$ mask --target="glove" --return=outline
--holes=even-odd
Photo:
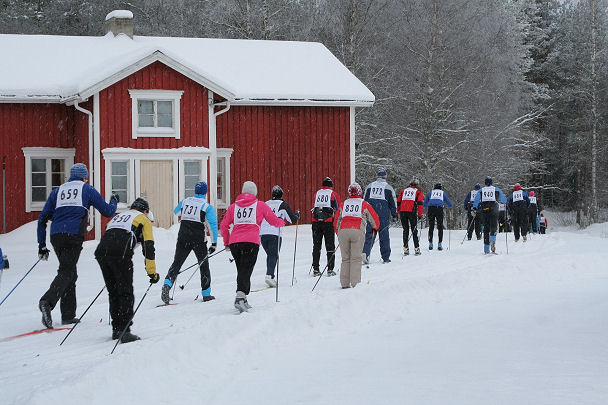
[[[300,211],[296,211],[295,214],[295,222],[299,221],[299,220],[301,217],[301,213]]]
[[[38,256],[40,260],[47,261],[49,257],[50,252],[44,245],[43,247],[39,247]]]
[[[160,279],[160,278],[159,274],[155,272],[156,273],[150,274],[148,274],[148,276],[150,279],[150,283],[153,284],[157,283]]]
[[[394,215],[392,218],[392,222],[395,223],[396,223],[400,220],[399,219],[398,215]]]
[[[9,262],[7,256],[3,256],[3,259],[4,265],[3,269],[9,269]]]
[[[217,244],[216,243],[212,243],[208,250],[208,253],[209,255],[215,252],[217,248]]]
[[[110,196],[112,197],[110,198],[115,200],[117,204],[120,202],[120,198],[118,193],[114,193]]]

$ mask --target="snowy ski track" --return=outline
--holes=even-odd
[[[526,243],[514,243],[510,233],[508,256],[503,233],[497,236],[497,256],[483,256],[481,241],[466,241],[460,246],[465,231],[451,231],[451,250],[427,251],[427,229],[421,233],[421,256],[401,257],[401,229],[391,229],[392,264],[380,264],[378,242],[373,248],[370,269],[362,268],[362,283],[354,289],[340,290],[339,277],[323,277],[314,293],[310,293],[316,279],[309,276],[312,245],[310,226],[299,226],[296,271],[297,282],[291,287],[295,226],[285,229],[279,272],[280,303],[275,303],[274,288],[249,294],[250,312],[238,315],[233,306],[237,271],[224,252],[211,260],[212,292],[217,300],[206,303],[194,299],[200,292],[200,276],[195,275],[183,292],[179,288],[192,273],[190,269],[177,278],[174,306],[159,307],[162,281],[152,287],[136,316],[132,330],[143,340],[119,346],[113,356],[106,291],[102,294],[63,346],[57,346],[68,331],[41,334],[0,342],[0,404],[178,404],[183,403],[240,404],[606,404],[608,400],[608,288],[606,223],[582,231],[550,229],[547,235],[535,235]],[[0,339],[42,328],[37,303],[56,273],[57,261],[53,251],[48,262],[41,262],[0,308]],[[0,237],[0,245],[9,258],[12,267],[4,272],[0,287],[2,299],[36,261],[35,223]],[[82,313],[103,286],[102,274],[93,256],[97,242],[86,242],[78,266],[78,316]],[[172,262],[178,227],[168,231],[156,229],[157,270],[163,278]],[[135,252],[135,304],[149,286],[140,249]],[[266,253],[261,249],[252,279],[252,290],[264,287]],[[59,304],[53,312],[55,328],[60,326]],[[192,253],[183,268],[196,262]],[[448,248],[448,232],[444,232],[444,248]],[[320,265],[327,263],[323,250]]]

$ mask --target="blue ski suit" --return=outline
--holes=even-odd
[[[384,178],[377,178],[377,180],[369,184],[366,189],[364,195],[364,200],[369,203],[376,212],[380,220],[379,231],[375,232],[369,222],[367,223],[365,241],[363,251],[369,258],[376,234],[379,233],[379,237],[380,251],[383,261],[387,261],[390,257],[391,251],[390,244],[389,229],[390,217],[397,218],[396,197],[393,187],[388,184]]]

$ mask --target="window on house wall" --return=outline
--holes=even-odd
[[[22,148],[25,157],[26,193],[26,212],[42,209],[51,191],[67,181],[69,177],[69,168],[73,165],[75,149],[51,148],[32,148]]]
[[[127,203],[128,199],[129,169],[129,161],[111,161],[111,193],[117,193],[119,196],[121,202]]]
[[[226,205],[228,201],[227,194],[227,186],[226,184],[227,180],[226,171],[226,157],[219,157],[217,160],[217,193],[218,205]]]
[[[189,197],[194,196],[195,192],[195,184],[201,180],[201,161],[184,161],[184,197]]]
[[[180,102],[183,91],[151,90],[128,90],[132,99],[132,138],[135,139],[139,137],[169,137],[180,138]]]

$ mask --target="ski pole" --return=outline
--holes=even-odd
[[[295,238],[294,247],[294,255],[292,273],[292,281],[291,286],[293,287],[295,276],[295,271],[296,253],[297,245],[298,227],[298,223],[296,222]]]
[[[460,245],[463,245],[464,241],[467,237],[468,234],[475,222],[476,216],[476,215],[472,217],[471,223],[468,227],[464,237],[463,236],[463,240],[460,243]]]
[[[313,292],[323,275],[328,268],[330,260],[334,257],[340,244],[338,244],[327,263],[323,270],[319,276],[317,281],[313,287],[314,288],[310,291]]]
[[[130,327],[131,323],[134,318],[135,315],[149,291],[153,284],[154,283],[150,283],[146,291],[142,297],[136,308],[133,313],[133,314],[122,331],[118,338],[116,343],[113,348],[110,354],[113,354],[118,344],[120,343],[123,336],[126,332],[129,327]]]
[[[3,299],[0,303],[0,307],[2,305],[11,294],[18,286],[28,275],[36,266],[41,260],[40,257],[38,260],[26,273],[17,283],[9,292]]]
[[[196,266],[200,266],[205,259],[207,259],[207,257],[202,261],[194,264],[178,272],[178,275]],[[218,251],[217,251],[210,255],[207,256],[209,256],[208,258],[211,258],[227,249],[224,246],[224,248]]]
[[[197,270],[200,266],[204,262],[225,250],[227,248],[223,248],[222,250],[214,252],[212,255],[207,254],[204,259],[203,258],[200,262],[188,267],[188,269],[197,266],[188,279],[185,284],[179,286],[182,291],[196,273]],[[183,272],[184,271],[179,271],[178,275]]]
[[[104,286],[83,313],[80,317],[78,322],[70,330],[64,338],[59,345],[60,346],[62,345],[69,336],[75,329],[81,321],[93,304],[101,294],[104,290],[106,287],[104,284]]]
[[[276,296],[275,300],[278,304],[279,286],[279,262],[280,256],[281,236],[281,228],[279,228],[279,232],[277,244],[277,249],[278,247],[277,254],[276,275]]]

